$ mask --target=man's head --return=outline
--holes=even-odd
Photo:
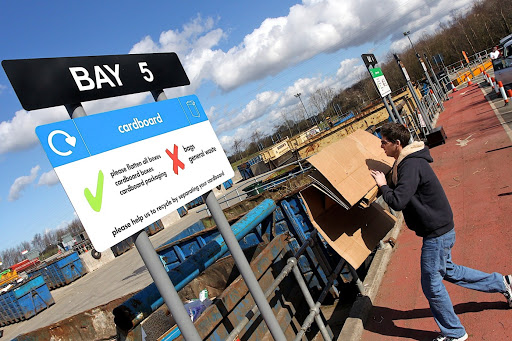
[[[410,133],[406,127],[400,124],[396,123],[385,123],[381,128],[381,133],[382,137],[381,142],[381,148],[385,151],[386,155],[397,159],[402,149],[409,144],[410,137]]]

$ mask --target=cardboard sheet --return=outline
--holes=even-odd
[[[358,130],[350,135],[334,143],[320,151],[319,153],[307,159],[330,183],[342,197],[338,201],[346,202],[346,206],[351,207],[358,203],[369,192],[376,187],[375,181],[370,173],[371,169],[378,170],[388,174],[393,164],[394,159],[387,156],[380,146],[380,139],[372,134],[362,130]],[[322,178],[317,182],[326,182]]]
[[[372,251],[393,227],[396,221],[395,217],[383,209],[380,205],[373,203],[367,208],[353,207],[348,210],[338,204],[323,192],[312,186],[300,191],[313,225],[334,250],[350,264],[356,269],[360,267]]]

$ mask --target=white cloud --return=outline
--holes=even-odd
[[[253,121],[266,114],[267,110],[278,100],[280,95],[277,92],[268,91],[257,94],[255,99],[249,102],[241,112],[234,117],[225,116],[218,120],[216,126],[216,132],[219,134],[241,126],[249,122]]]
[[[60,182],[54,170],[53,169],[43,174],[41,174],[41,175],[38,182],[38,186],[46,185],[48,186],[52,186]]]
[[[191,86],[164,90],[169,98],[195,93],[204,81],[211,81],[224,91],[229,91],[255,80],[263,79],[278,73],[322,53],[329,53],[373,42],[379,45],[386,43],[391,37],[391,50],[399,50],[408,44],[401,34],[406,30],[412,30],[412,40],[425,32],[435,31],[439,21],[446,21],[451,12],[467,8],[474,0],[401,0],[378,2],[371,0],[304,0],[301,4],[293,5],[286,16],[265,19],[257,28],[229,48],[223,50],[218,47],[219,43],[228,39],[228,35],[222,28],[216,27],[220,20],[210,17],[204,18],[199,15],[181,28],[162,32],[156,42],[148,35],[133,46],[129,53],[177,52],[191,82]],[[342,61],[336,75],[328,76],[303,77],[282,91],[276,90],[272,93],[280,95],[280,101],[272,106],[262,102],[257,96],[237,115],[228,114],[224,119],[218,119],[231,109],[211,111],[219,127],[218,133],[231,131],[239,125],[245,125],[263,116],[277,105],[280,109],[297,103],[292,94],[302,92],[304,102],[317,89],[323,87],[344,88],[355,81],[362,66],[352,60]],[[28,112],[21,110],[16,112],[13,120],[0,122],[0,154],[25,149],[38,143],[33,129],[38,125],[70,118],[62,106]],[[148,93],[143,93],[83,103],[86,113],[92,114],[140,104],[151,100]],[[7,87],[0,84],[0,93]]]
[[[87,102],[84,102],[83,105],[85,112],[89,115],[120,109],[134,106],[142,104],[145,102],[153,101],[149,92],[140,93],[127,95],[109,98]]]
[[[424,27],[438,21],[452,11],[474,2],[474,0],[429,0],[389,1],[377,3],[373,0],[337,0],[315,1],[306,0],[301,4],[292,6],[287,16],[266,19],[252,32],[244,37],[243,41],[227,50],[213,49],[226,34],[220,29],[214,28],[215,22],[212,18],[203,19],[198,17],[180,31],[171,30],[161,34],[158,44],[147,37],[135,45],[131,52],[177,51],[191,79],[193,87],[197,87],[202,80],[207,79],[211,80],[226,92],[249,82],[272,75],[321,53],[328,53],[370,42],[379,42],[392,36],[394,40],[399,39],[404,27],[411,29]]]
[[[65,120],[70,118],[64,106],[54,107],[31,111],[20,110],[16,112],[14,116],[11,120],[0,122],[0,154],[11,152],[19,151],[33,146],[39,142],[35,133],[35,129],[37,126]],[[83,103],[84,110],[88,114],[93,114],[138,105],[148,100],[149,93],[140,93],[129,95],[116,97]]]
[[[336,73],[336,76],[339,81],[342,88],[350,85],[354,83],[358,80],[360,75],[364,72],[367,72],[365,67],[360,59],[356,58],[348,59],[342,61]]]
[[[38,141],[35,132],[35,128],[40,125],[63,120],[69,119],[69,116],[64,108],[65,107],[54,107],[52,108],[42,109],[28,112],[24,110],[18,110],[12,120],[0,122],[0,154],[25,149],[34,145]]]
[[[7,90],[7,86],[6,86],[2,84],[0,84],[0,95],[6,88]]]
[[[214,28],[215,20],[210,17],[204,19],[199,15],[194,19],[183,26],[182,30],[169,30],[161,33],[158,42],[153,41],[151,37],[147,36],[142,40],[133,46],[129,53],[176,52],[182,63],[191,83],[189,87],[182,87],[166,90],[166,94],[170,97],[180,96],[194,93],[199,87],[203,79],[208,76],[212,67],[212,61],[218,52],[211,49],[216,46],[226,36],[222,29],[218,28]]]
[[[36,166],[32,168],[29,175],[22,176],[17,178],[11,186],[8,198],[9,201],[14,201],[20,198],[22,191],[29,185],[34,182],[37,176],[40,169],[40,165],[36,165]]]

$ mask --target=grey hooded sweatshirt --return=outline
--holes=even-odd
[[[384,201],[393,209],[397,211],[402,211],[408,227],[421,237],[436,237],[444,234],[454,228],[453,215],[448,199],[437,177],[429,164],[433,161],[428,148],[424,146],[423,142],[415,142],[403,148],[403,149],[393,168],[392,183],[381,187]]]

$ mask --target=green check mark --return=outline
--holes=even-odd
[[[89,188],[85,188],[84,191],[85,198],[86,198],[89,204],[94,211],[98,212],[101,210],[103,191],[104,176],[101,170],[99,170],[98,175],[97,185],[96,192],[96,196],[93,196]]]

